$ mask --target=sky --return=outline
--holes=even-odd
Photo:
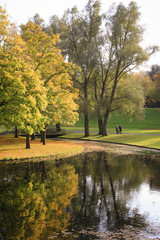
[[[10,18],[11,22],[14,22],[18,27],[21,23],[25,23],[37,13],[44,19],[46,24],[48,24],[51,16],[56,14],[61,17],[66,9],[71,8],[76,5],[80,11],[84,8],[88,1],[89,0],[29,0],[0,0],[0,4],[7,12]],[[141,13],[140,24],[144,27],[145,31],[143,36],[143,40],[142,45],[144,48],[148,46],[155,45],[160,46],[160,0],[134,0],[137,4]],[[102,6],[102,12],[107,12],[112,3],[114,2],[117,4],[121,2],[128,6],[130,0],[101,0]],[[143,66],[142,70],[149,70],[154,63],[160,65],[160,52],[152,56],[148,62]]]

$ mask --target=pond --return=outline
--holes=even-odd
[[[105,152],[92,152],[65,159],[49,161],[9,163],[0,163],[0,239],[27,239],[31,240],[42,239],[106,239],[154,239],[160,237],[160,160],[150,161],[149,157],[135,156],[118,156],[110,155]]]

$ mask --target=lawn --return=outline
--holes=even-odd
[[[99,141],[108,142],[118,143],[132,145],[147,147],[151,148],[155,148],[160,149],[160,134],[159,136],[155,135],[147,135],[121,134],[110,134],[107,136],[103,137],[99,135],[92,133],[91,133],[89,137],[84,137],[84,134],[82,133],[69,133],[64,136],[61,137],[64,138],[69,138],[89,140]]]
[[[123,119],[119,114],[113,114],[109,121],[108,130],[108,136],[104,137],[97,135],[98,131],[97,125],[97,121],[94,117],[90,119],[90,136],[87,138],[84,137],[84,126],[83,117],[81,114],[79,121],[72,127],[65,127],[67,134],[61,137],[66,138],[87,139],[92,140],[110,142],[141,146],[160,149],[160,109],[153,108],[155,109],[145,109],[145,118],[142,120],[136,120],[130,121],[128,117],[128,119]],[[31,149],[25,149],[25,139],[21,137],[17,139],[14,138],[10,136],[0,136],[0,160],[5,159],[14,159],[40,157],[54,156],[58,159],[58,156],[63,156],[69,154],[73,154],[82,151],[82,147],[75,144],[63,142],[47,140],[47,143],[44,147],[39,140],[31,141]],[[121,124],[123,128],[123,134],[115,134],[115,126]],[[1,132],[5,129],[1,127]]]
[[[90,118],[90,137],[86,138],[84,138],[83,116],[81,114],[79,121],[72,127],[66,127],[67,135],[62,137],[71,138],[77,138],[94,140],[111,142],[127,144],[147,147],[156,148],[160,149],[160,109],[154,108],[150,109],[146,108],[145,110],[144,108],[145,114],[145,116],[143,120],[134,120],[130,121],[130,119],[123,119],[120,114],[113,114],[109,120],[108,129],[108,136],[104,137],[96,135],[98,134],[97,120],[93,118]],[[115,134],[115,126],[121,124],[123,128],[123,134]]]
[[[157,130],[159,130],[158,133],[160,133],[160,109],[156,108],[146,108],[144,109],[145,115],[144,119],[141,120],[129,119],[129,117],[125,119],[119,114],[115,113],[113,113],[109,120],[108,127],[108,132],[115,132],[115,129],[116,125],[120,125],[121,124],[123,128],[123,131],[128,132],[134,132],[147,133],[148,131],[152,131],[152,133],[157,133]],[[83,130],[84,122],[83,114],[79,116],[79,121],[73,126],[75,127],[66,127],[66,129],[73,129],[77,130],[79,129]],[[91,115],[89,123],[90,127],[90,131],[98,131],[97,119],[92,116]]]
[[[56,141],[48,140],[46,141],[46,145],[41,145],[43,144],[39,141],[41,140],[32,140],[31,143],[31,149],[26,149],[25,146],[25,138],[21,137],[17,138],[19,139],[14,138],[12,135],[0,136],[0,160],[17,159],[25,159],[41,157],[47,157],[52,156],[53,158],[55,157],[57,158],[70,155],[73,155],[83,151],[83,147],[73,143],[68,143],[60,141]]]

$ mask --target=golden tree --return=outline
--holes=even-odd
[[[0,47],[0,123],[8,128],[12,128],[14,126],[18,126],[26,132],[26,148],[30,148],[29,135],[36,131],[42,130],[44,127],[44,117],[42,113],[45,110],[47,102],[46,99],[46,91],[43,85],[42,86],[41,76],[38,71],[36,73],[34,70],[35,66],[33,60],[29,56],[28,48],[26,44],[18,33],[14,25],[7,20],[7,16],[4,10],[0,7],[0,13],[1,27],[0,31],[1,35],[0,38],[1,42]]]
[[[77,90],[73,88],[71,76],[77,68],[76,66],[68,62],[65,62],[60,50],[56,48],[56,42],[59,41],[59,35],[54,35],[48,36],[43,30],[41,26],[37,25],[30,21],[25,25],[21,25],[21,34],[23,39],[26,43],[28,47],[30,56],[34,62],[35,72],[40,72],[43,82],[43,84],[46,89],[47,93],[47,98],[48,102],[47,109],[43,113],[46,118],[45,126],[46,128],[51,124],[61,123],[68,124],[73,124],[77,121],[78,117],[78,113],[77,112],[78,106],[75,102],[78,96]]]

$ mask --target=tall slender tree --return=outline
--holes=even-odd
[[[75,86],[79,89],[80,93],[80,110],[84,113],[85,131],[85,136],[89,136],[89,109],[90,109],[89,105],[90,101],[89,92],[90,91],[89,86],[91,79],[92,74],[96,65],[96,61],[95,43],[95,39],[100,29],[101,24],[100,5],[100,1],[96,0],[89,0],[84,10],[80,13],[76,7],[72,8],[71,10],[67,10],[61,20],[61,33],[60,37],[62,41],[61,48],[62,48],[62,52],[67,59],[72,62],[78,65],[81,69],[81,71],[76,78],[74,77],[73,79]]]
[[[97,45],[98,59],[97,69],[94,73],[94,86],[96,105],[96,109],[99,122],[100,126],[100,132],[103,136],[107,135],[107,125],[110,113],[113,109],[113,104],[115,99],[115,95],[121,97],[119,93],[121,92],[117,93],[117,87],[125,73],[129,72],[134,69],[142,63],[147,60],[151,52],[143,49],[140,44],[142,39],[143,30],[139,23],[139,18],[140,14],[137,7],[136,3],[132,2],[126,7],[121,3],[115,8],[107,15],[106,22],[106,29],[101,46]]]

